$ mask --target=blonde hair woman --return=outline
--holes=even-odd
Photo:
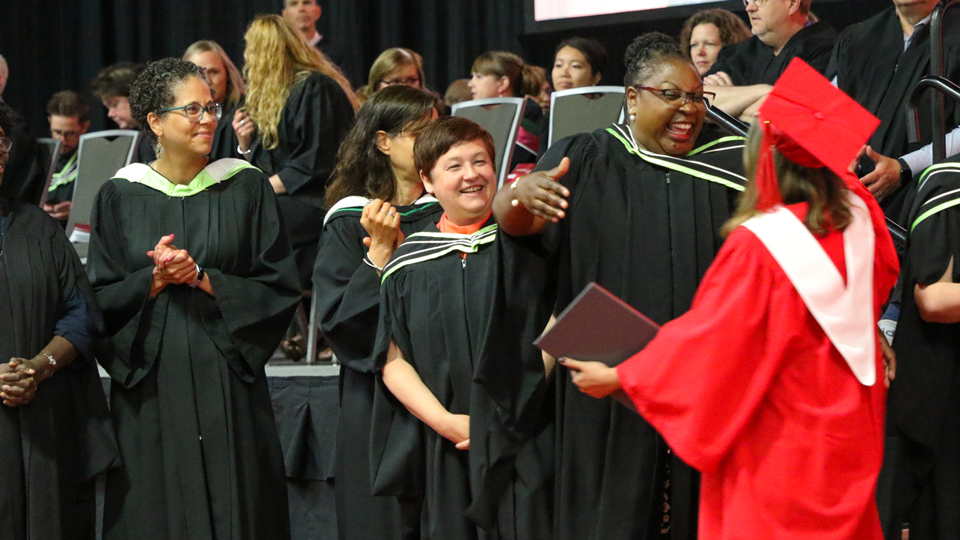
[[[182,59],[193,63],[203,68],[214,100],[222,106],[222,121],[218,122],[210,155],[212,160],[234,157],[237,141],[231,125],[226,119],[231,118],[242,104],[246,93],[244,80],[239,70],[217,42],[210,40],[202,40],[192,44],[185,50]]]
[[[247,105],[235,114],[233,124],[239,143],[236,150],[268,175],[278,200],[297,259],[302,285],[309,288],[319,234],[323,224],[325,190],[328,178],[333,169],[340,142],[352,125],[359,104],[346,78],[324,55],[308,45],[298,32],[278,15],[262,15],[253,20],[245,35],[244,71],[247,81]]]
[[[425,90],[425,80],[422,57],[413,50],[398,47],[385,50],[375,60],[369,72],[368,84],[360,88],[357,93],[360,102],[365,102],[378,91],[389,86],[398,85],[405,85]]]

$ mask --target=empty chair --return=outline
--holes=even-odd
[[[81,258],[85,259],[89,237],[90,217],[95,197],[103,183],[114,177],[117,171],[130,163],[134,157],[140,135],[139,131],[127,130],[109,130],[82,135],[78,151],[78,174],[75,183],[72,206],[66,230]]]
[[[620,86],[595,86],[575,88],[554,92],[551,96],[550,118],[548,136],[548,147],[561,138],[580,133],[588,133],[623,120],[625,87]]]
[[[37,138],[37,148],[38,152],[37,161],[38,166],[42,167],[41,172],[44,181],[42,190],[39,200],[39,204],[41,207],[46,203],[48,190],[54,173],[54,169],[59,153],[61,143],[59,140],[51,138]]]
[[[478,124],[490,133],[493,137],[496,150],[495,165],[498,181],[498,187],[502,186],[509,171],[512,156],[525,106],[525,98],[490,98],[488,99],[473,100],[455,104],[452,108],[452,116],[466,118]]]

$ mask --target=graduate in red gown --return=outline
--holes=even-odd
[[[762,107],[760,120],[751,132],[744,160],[751,182],[735,217],[727,224],[728,238],[701,283],[690,312],[663,326],[656,338],[641,352],[614,368],[599,363],[564,360],[581,390],[596,398],[623,389],[646,420],[660,432],[680,458],[702,472],[699,527],[700,539],[882,539],[874,494],[883,454],[886,387],[883,356],[876,323],[898,273],[897,257],[880,208],[848,169],[878,121],[800,60],[794,60]]]

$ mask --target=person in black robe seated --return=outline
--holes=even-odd
[[[497,181],[493,163],[493,139],[484,129],[464,118],[446,118],[428,125],[417,138],[414,162],[426,189],[436,197],[445,212],[422,231],[407,238],[384,269],[376,355],[387,399],[376,404],[391,403],[395,415],[383,425],[375,424],[371,445],[375,487],[397,492],[425,493],[421,532],[424,539],[551,539],[551,437],[543,437],[542,415],[546,401],[546,362],[532,342],[549,320],[549,305],[528,293],[529,283],[514,278],[521,267],[540,277],[547,261],[516,247],[513,240],[501,240],[491,213]],[[500,355],[498,345],[487,341],[492,327],[509,328],[515,356]],[[517,307],[519,316],[501,319],[492,315],[506,305]],[[411,420],[407,410],[420,421]]]
[[[763,100],[793,58],[800,58],[821,73],[826,70],[837,35],[831,27],[819,21],[810,11],[812,0],[744,0],[754,37],[746,41],[722,48],[714,64],[704,79],[706,90],[716,93],[716,98],[711,104],[731,115],[748,122],[753,121]]]
[[[105,400],[94,358],[93,339],[100,326],[96,300],[76,253],[57,222],[35,205],[0,199],[0,356],[4,361],[0,366],[0,456],[5,468],[4,481],[0,487],[0,508],[4,509],[2,538],[25,540],[33,538],[94,539],[96,530],[95,475],[119,462]],[[12,110],[0,102],[0,184],[14,139],[8,136],[13,126]]]
[[[891,483],[882,490],[881,507],[885,537],[899,539],[905,523],[909,523],[909,539],[914,540],[931,540],[960,537],[960,514],[953,509],[960,498],[960,372],[957,368],[960,357],[960,295],[960,196],[960,158],[955,157],[926,172],[919,178],[917,195],[908,215],[909,237],[901,275],[903,290],[900,316],[893,344],[897,359],[896,377],[891,384],[888,399],[887,451],[884,462],[885,472]],[[889,510],[883,504],[889,498]]]
[[[171,58],[151,63],[133,84],[130,100],[133,114],[159,149],[160,157],[150,164],[130,164],[102,186],[93,204],[88,271],[104,314],[106,334],[100,361],[112,378],[111,410],[125,467],[107,476],[104,527],[104,539],[183,539],[289,538],[290,532],[285,474],[264,368],[279,343],[300,299],[295,264],[271,187],[264,174],[240,159],[208,160],[220,107],[213,99],[202,68],[190,62]]]
[[[870,139],[865,157],[861,159],[860,174],[872,173],[875,162],[884,162],[884,174],[863,178],[868,188],[878,199],[887,216],[907,227],[906,213],[910,211],[915,193],[916,182],[923,170],[913,170],[894,160],[932,141],[930,113],[934,92],[926,92],[917,107],[919,121],[908,120],[906,110],[912,90],[920,79],[935,72],[930,62],[930,20],[938,0],[920,0],[913,2],[898,2],[875,16],[845,29],[838,39],[826,76],[835,80],[838,87],[880,119],[882,123]],[[948,79],[960,82],[960,32],[948,30],[960,22],[960,17],[955,12],[944,21],[944,65]],[[956,107],[952,100],[946,100],[946,110],[949,125],[960,123],[960,107]],[[908,133],[919,128],[919,139],[916,144],[909,144]]]
[[[86,133],[89,127],[89,105],[74,91],[62,91],[55,94],[47,104],[48,119],[52,138],[60,141],[59,153],[55,162],[43,207],[45,211],[65,227],[69,218],[75,180],[78,172],[78,152],[80,136]]]
[[[296,256],[302,290],[309,290],[325,211],[324,202],[326,188],[341,141],[352,125],[359,105],[346,79],[323,55],[318,55],[289,24],[277,15],[265,15],[253,20],[245,35],[246,44],[244,71],[248,82],[246,107],[235,114],[233,122],[241,153],[269,176]]]
[[[118,125],[119,129],[128,130],[134,130],[143,129],[134,118],[131,111],[129,100],[131,86],[145,66],[128,62],[118,62],[101,70],[91,83],[91,88],[94,95],[101,100],[108,111],[108,117]],[[152,145],[149,138],[141,136],[133,160],[138,163],[149,163],[156,159],[156,150]]]
[[[531,84],[535,77],[530,72],[533,67],[526,64],[521,58],[510,52],[492,51],[480,55],[475,61],[471,69],[472,77],[469,84],[473,100],[508,97],[525,97],[525,107],[510,167],[511,172],[518,164],[536,163],[541,141],[547,134],[547,118],[536,100],[524,96],[537,96],[540,92],[539,84]]]
[[[243,104],[246,92],[244,80],[239,70],[219,44],[211,40],[202,40],[191,44],[184,53],[182,59],[196,64],[204,69],[214,101],[221,104],[223,121],[217,123],[210,159],[214,160],[237,156],[237,139],[230,121],[236,112]]]
[[[560,314],[590,281],[598,283],[661,325],[688,311],[697,286],[722,243],[721,226],[731,216],[746,181],[742,174],[742,139],[713,143],[709,150],[694,149],[706,112],[704,87],[694,65],[671,37],[658,33],[641,35],[627,50],[625,84],[630,123],[561,139],[550,148],[533,174],[521,178],[498,194],[494,212],[505,235],[530,236],[555,258],[548,273],[538,277],[542,296],[555,299],[554,313]],[[658,537],[665,530],[676,540],[696,539],[698,479],[694,471],[671,456],[661,437],[639,416],[614,400],[593,401],[577,391],[563,367],[557,375],[556,538],[560,540],[621,540]],[[664,495],[668,497],[669,515],[665,515]]]
[[[420,497],[401,500],[405,511],[401,516],[401,506],[393,497],[374,497],[371,493],[369,443],[375,381],[373,351],[379,317],[381,269],[404,238],[433,222],[442,210],[435,198],[425,193],[413,161],[413,144],[420,130],[439,115],[437,97],[418,89],[400,85],[379,90],[359,111],[356,125],[347,135],[339,150],[338,163],[326,194],[329,209],[321,236],[313,279],[318,320],[326,340],[340,363],[340,415],[337,434],[336,477],[337,525],[340,539],[394,540],[415,537],[419,526]]]

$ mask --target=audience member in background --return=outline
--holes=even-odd
[[[533,343],[549,319],[550,305],[537,296],[520,275],[521,269],[538,280],[546,270],[546,259],[515,246],[517,240],[500,236],[491,212],[497,187],[492,136],[469,119],[452,117],[429,124],[418,137],[414,148],[415,166],[427,191],[437,198],[444,214],[402,243],[383,272],[376,358],[384,386],[390,391],[395,420],[388,431],[397,444],[377,446],[378,437],[370,438],[379,466],[374,479],[396,478],[412,491],[423,490],[422,537],[432,539],[483,540],[536,540],[552,538],[551,499],[552,429],[543,437],[534,437],[543,430],[540,413],[554,409],[546,398],[545,360]],[[507,327],[514,354],[504,355],[487,339],[492,327]],[[410,417],[407,411],[418,419],[413,437],[401,441],[395,435]],[[510,318],[500,319],[495,311],[505,303],[524,306]],[[539,324],[525,324],[539,318]]]
[[[214,101],[222,105],[222,115],[215,132],[211,155],[212,160],[236,156],[237,140],[233,130],[231,121],[235,113],[243,104],[246,92],[243,78],[240,72],[217,41],[203,40],[191,44],[184,53],[182,59],[192,62],[204,69]]]
[[[376,92],[384,88],[395,85],[404,85],[421,89],[425,89],[425,80],[422,57],[413,50],[402,48],[391,48],[382,52],[374,62],[369,71],[368,83],[357,90],[357,96],[361,103],[366,101]]]
[[[351,82],[355,83],[361,79],[360,74],[356,74],[345,61],[343,48],[328,35],[321,34],[317,31],[316,24],[322,16],[322,9],[317,0],[283,0],[282,16],[288,23],[300,33],[310,46],[323,53],[333,65],[337,66]]]
[[[245,73],[248,85],[246,107],[236,112],[232,123],[239,141],[239,150],[252,163],[269,175],[297,260],[301,286],[309,290],[325,211],[324,200],[327,183],[336,161],[336,155],[342,139],[353,124],[359,104],[346,79],[322,54],[318,54],[278,15],[265,15],[254,19],[245,35]]]
[[[34,205],[0,198],[0,357],[4,361],[0,365],[0,458],[4,467],[4,480],[0,486],[0,505],[3,509],[3,537],[15,540],[47,538],[66,539],[94,539],[96,531],[95,475],[117,462],[116,445],[94,357],[93,340],[101,326],[95,298],[77,254],[56,222]],[[14,139],[11,109],[0,102],[0,184]]]
[[[538,93],[526,95],[524,97],[532,99],[540,106],[542,111],[545,116],[549,114],[550,100],[552,89],[546,71],[543,67],[537,66],[530,66],[525,75],[524,87],[531,90],[537,87]]]
[[[378,91],[361,108],[354,126],[344,139],[326,196],[330,209],[324,223],[313,279],[318,318],[324,336],[340,363],[340,416],[337,434],[336,469],[337,525],[340,539],[395,540],[417,536],[422,496],[394,498],[372,496],[369,446],[376,378],[373,353],[379,317],[380,295],[380,271],[406,236],[419,231],[437,219],[442,210],[434,197],[425,194],[413,160],[413,144],[419,132],[438,116],[438,99],[430,94],[401,84]]]
[[[523,60],[513,53],[501,51],[492,51],[480,55],[475,61],[471,69],[472,77],[469,84],[473,100],[503,97],[519,97],[539,94],[541,88],[533,86],[533,80],[529,74],[532,67],[525,64]],[[510,169],[521,163],[535,163],[540,145],[541,138],[545,138],[547,127],[547,118],[538,104],[533,99],[527,99],[523,118],[517,140]]]
[[[716,93],[714,105],[731,115],[752,122],[762,101],[793,58],[800,58],[822,73],[826,70],[837,33],[826,24],[818,21],[810,11],[812,0],[744,0],[753,35],[752,39],[722,48],[716,62],[704,79],[706,90]]]
[[[444,102],[449,108],[456,104],[472,100],[472,91],[469,85],[471,79],[457,79],[449,85],[444,95]]]
[[[77,176],[77,160],[80,136],[86,133],[89,127],[89,104],[74,91],[62,91],[55,94],[48,103],[47,108],[51,137],[60,141],[59,154],[55,164],[45,203],[44,210],[65,227],[70,215],[75,180]]]
[[[556,49],[551,75],[551,79],[554,90],[558,91],[589,86],[599,85],[608,60],[607,53],[600,43],[591,39],[576,37],[572,37],[561,42]]]
[[[4,102],[2,96],[9,78],[9,67],[5,58],[0,54],[0,102]]]
[[[700,279],[723,242],[719,228],[732,215],[746,180],[742,175],[742,141],[722,143],[712,152],[685,157],[693,150],[706,114],[702,81],[693,64],[674,39],[658,32],[639,36],[624,54],[627,71],[624,81],[630,123],[561,139],[548,149],[534,173],[523,177],[497,195],[494,211],[503,234],[527,236],[533,250],[554,258],[550,272],[530,279],[559,314],[591,282],[597,282],[658,323],[665,323],[687,312]],[[557,373],[556,540],[626,540],[654,538],[667,530],[674,540],[696,539],[698,479],[694,471],[669,454],[663,440],[649,424],[616,401],[595,401],[577,391],[564,367]],[[503,343],[506,336],[492,335],[489,343]]]
[[[930,64],[930,18],[938,0],[917,0],[912,2],[895,1],[892,6],[870,19],[846,28],[838,39],[827,74],[844,91],[881,120],[881,125],[869,141],[865,158],[861,160],[861,173],[872,173],[874,162],[881,163],[879,174],[864,176],[864,181],[880,202],[887,216],[898,221],[907,217],[902,214],[909,211],[916,184],[910,180],[918,177],[932,161],[932,154],[910,156],[910,161],[898,162],[898,158],[932,141],[930,110],[934,92],[926,92],[917,108],[919,116],[920,144],[908,145],[908,132],[917,128],[912,121],[908,121],[905,112],[912,89],[921,78],[936,71]],[[954,81],[960,81],[960,32],[946,31],[944,35],[945,50],[943,56],[947,77]],[[960,117],[960,108],[949,98],[946,103],[949,125],[956,125]]]
[[[264,173],[240,159],[210,160],[209,155],[220,106],[213,99],[202,68],[190,62],[169,58],[149,64],[132,85],[130,101],[134,117],[160,150],[156,162],[126,166],[102,186],[93,205],[88,271],[104,314],[106,335],[99,361],[112,377],[111,410],[124,466],[107,477],[104,528],[105,540],[289,538],[290,532],[284,465],[263,368],[282,338],[300,297],[294,262],[271,187]]]
[[[135,130],[140,129],[131,113],[129,102],[130,88],[133,82],[143,69],[144,65],[127,62],[121,62],[102,69],[91,83],[93,94],[99,99],[108,110],[108,117],[116,123],[120,129]],[[139,163],[149,163],[156,159],[156,153],[147,137],[141,136],[134,160]]]
[[[727,10],[719,8],[700,10],[685,21],[680,34],[680,44],[684,52],[690,56],[701,76],[706,75],[714,65],[722,48],[726,46],[742,42],[751,38],[751,31],[737,15]]]

